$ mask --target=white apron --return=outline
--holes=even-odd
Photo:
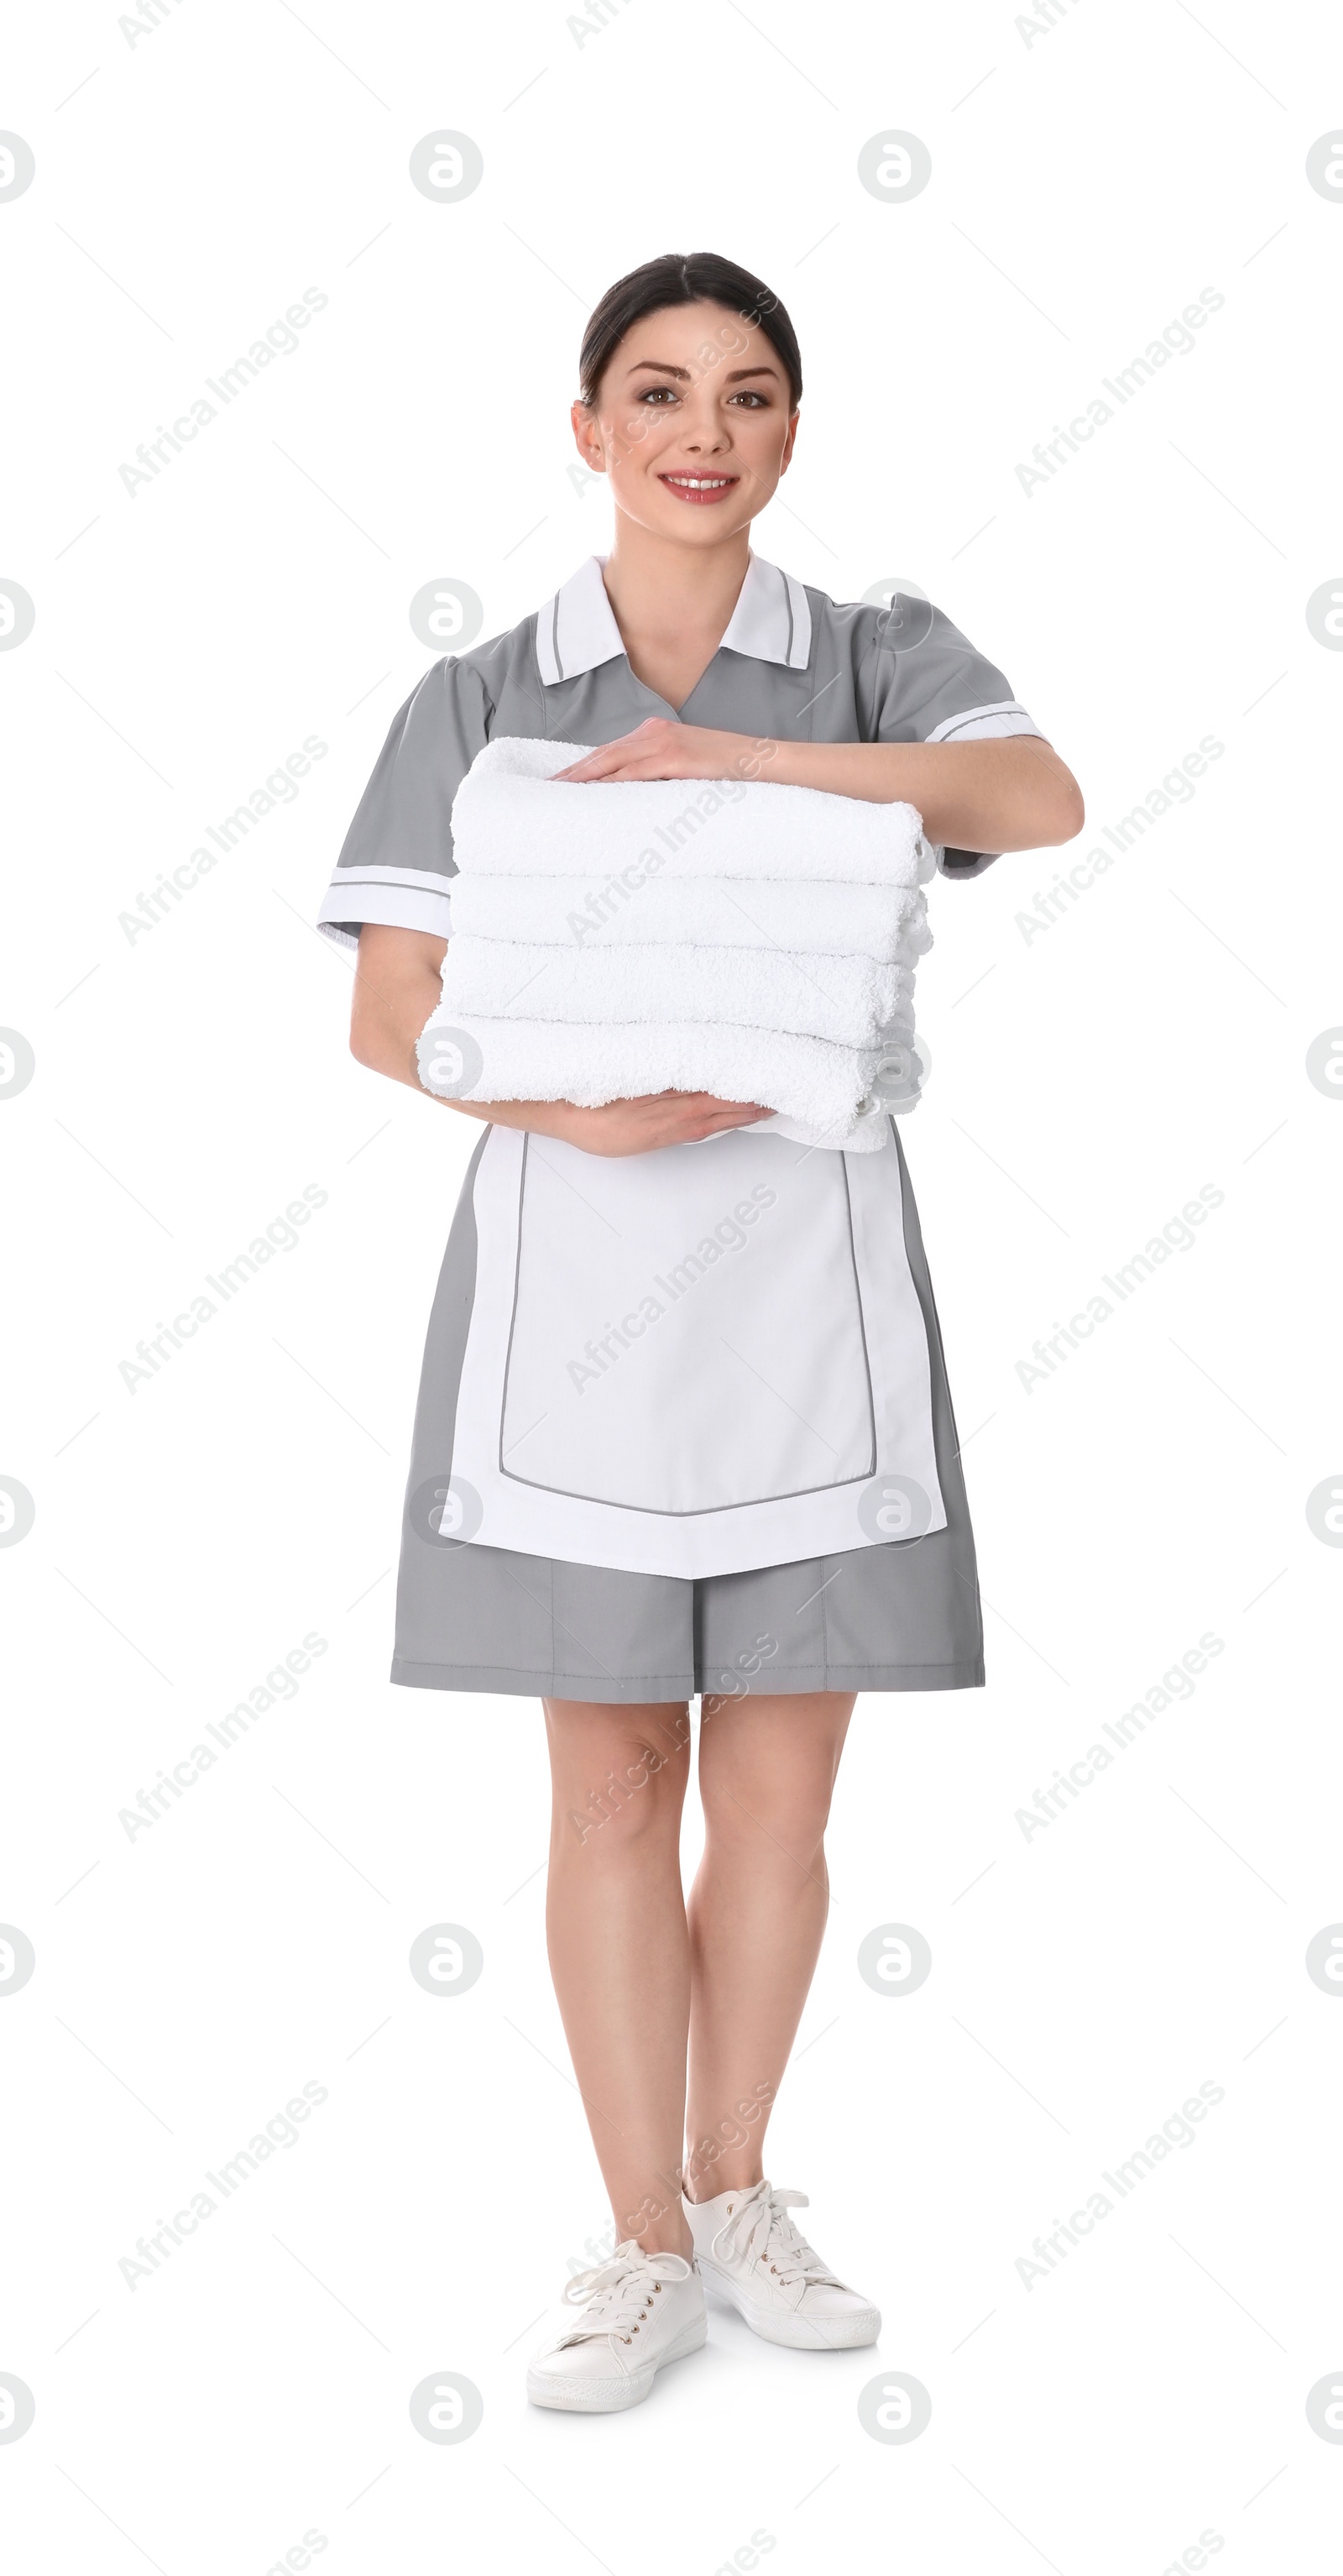
[[[894,1150],[846,1156],[748,1129],[639,1156],[599,1158],[552,1139],[492,1128],[475,1173],[476,1285],[460,1383],[445,1536],[572,1562],[682,1577],[727,1573],[912,1537],[947,1526],[934,1453],[927,1335],[904,1246],[900,1158]]]

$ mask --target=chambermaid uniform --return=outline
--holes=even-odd
[[[430,1321],[407,1492],[392,1679],[411,1685],[625,1702],[747,1691],[948,1689],[983,1683],[982,1633],[974,1551],[935,1307],[897,1123],[888,1118],[882,1151],[846,1152],[804,1146],[763,1125],[641,1155],[604,1158],[548,1137],[488,1126],[467,1171]],[[330,937],[353,945],[364,922],[451,935],[452,801],[476,754],[499,735],[601,746],[653,716],[760,737],[833,742],[961,741],[1040,732],[999,671],[930,603],[838,604],[754,554],[721,646],[678,710],[632,673],[595,555],[544,606],[505,635],[434,664],[398,712],[346,838],[319,920]],[[939,852],[945,873],[976,873],[991,854]]]

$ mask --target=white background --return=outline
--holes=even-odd
[[[311,2562],[343,2571],[525,2565],[683,2575],[760,2564],[1140,2576],[1208,2558],[1232,2576],[1324,2563],[1343,2459],[1306,2421],[1307,2391],[1343,2367],[1337,2154],[1343,2002],[1306,1975],[1307,1940],[1343,1915],[1331,1622],[1342,1558],[1307,1526],[1306,1497],[1338,1472],[1336,1163],[1343,1109],[1306,1079],[1307,1046],[1341,1019],[1333,750],[1343,661],[1307,630],[1305,602],[1339,573],[1336,377],[1327,370],[1343,211],[1307,184],[1305,155],[1343,99],[1321,12],[1078,0],[1048,27],[981,0],[949,10],[627,5],[578,36],[562,9],[183,0],[132,43],[114,8],[71,3],[13,24],[2,122],[32,145],[37,177],[0,215],[8,285],[5,576],[36,602],[33,634],[0,660],[7,725],[8,956],[0,1013],[36,1050],[35,1078],[2,1105],[10,1326],[3,1471],[35,1497],[35,1526],[0,1558],[11,1654],[1,1915],[34,1943],[36,1972],[3,2002],[9,2251],[0,2366],[33,2391],[36,2420],[0,2457],[14,2568],[234,2576]],[[568,416],[584,319],[610,280],[655,252],[703,246],[753,267],[793,313],[807,377],[795,465],[755,534],[760,552],[843,601],[896,574],[918,583],[998,662],[1085,787],[1088,848],[1209,733],[1225,747],[1194,793],[1040,936],[1016,924],[1066,854],[1021,855],[935,895],[919,1000],[935,1076],[905,1136],[941,1309],[989,1610],[985,1691],[861,1701],[832,1823],[833,1919],[769,2149],[772,2178],[809,2190],[814,2240],[886,2313],[879,2353],[791,2356],[716,2315],[708,2348],[633,2414],[588,2422],[528,2408],[521,2381],[540,2315],[608,2222],[543,1958],[546,1775],[537,1705],[391,1688],[392,1568],[425,1316],[473,1129],[366,1073],[344,1051],[349,967],[310,922],[390,718],[429,661],[406,611],[426,581],[463,579],[501,632],[610,539],[607,496],[575,475]],[[300,341],[132,499],[117,471],[310,285],[330,299]],[[118,918],[311,733],[329,747],[295,797],[133,943]],[[133,1393],[118,1365],[311,1182],[328,1195],[299,1238]],[[1047,486],[1025,496],[1014,469],[1208,286],[1224,307]],[[1016,1813],[1208,1630],[1224,1651],[1083,1797],[1028,1841]],[[118,2264],[308,2081],[328,2091],[298,2136],[133,2290]],[[1090,1340],[1027,1393],[1015,1365],[1207,1183],[1225,1202]],[[1226,2097],[1091,2237],[1028,2289],[1017,2261],[1205,2081]],[[311,1631],[327,1652],[216,1768],[132,1841],[118,1816]],[[435,117],[478,142],[485,178],[460,204],[427,202],[406,165]],[[471,1992],[436,2000],[407,1971],[414,1935],[444,1920],[475,1931],[486,1965]],[[925,1933],[934,1971],[916,1995],[875,1995],[855,1968],[861,1937],[897,1920]],[[884,118],[927,143],[932,183],[904,205],[865,192],[856,161]],[[933,2420],[908,2447],[870,2439],[855,2401],[883,2365],[927,2386]],[[481,2430],[446,2448],[413,2429],[410,2390],[447,2369],[483,2392]]]

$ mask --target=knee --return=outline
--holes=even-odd
[[[564,1847],[615,1856],[659,1841],[678,1841],[687,1763],[688,1723],[682,1719],[683,1737],[672,1718],[671,1724],[586,1728],[555,1769],[554,1836]]]
[[[833,1789],[833,1771],[828,1762],[790,1767],[784,1775],[767,1764],[721,1766],[700,1779],[706,1838],[721,1845],[764,1841],[795,1859],[811,1857],[821,1845],[828,1820]]]

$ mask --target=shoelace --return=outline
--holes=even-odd
[[[650,2312],[650,2302],[666,2281],[690,2278],[692,2267],[685,2259],[668,2252],[649,2253],[632,2239],[623,2241],[607,2261],[573,2277],[563,2293],[566,2304],[587,2305],[583,2319],[559,2339],[567,2345],[607,2333],[629,2343]]]
[[[711,2253],[730,2263],[743,2253],[749,2261],[765,2260],[782,2283],[800,2280],[844,2287],[802,2236],[786,2213],[791,2208],[809,2206],[808,2195],[793,2189],[775,2189],[765,2180],[734,2202],[733,2212],[712,2239]]]

